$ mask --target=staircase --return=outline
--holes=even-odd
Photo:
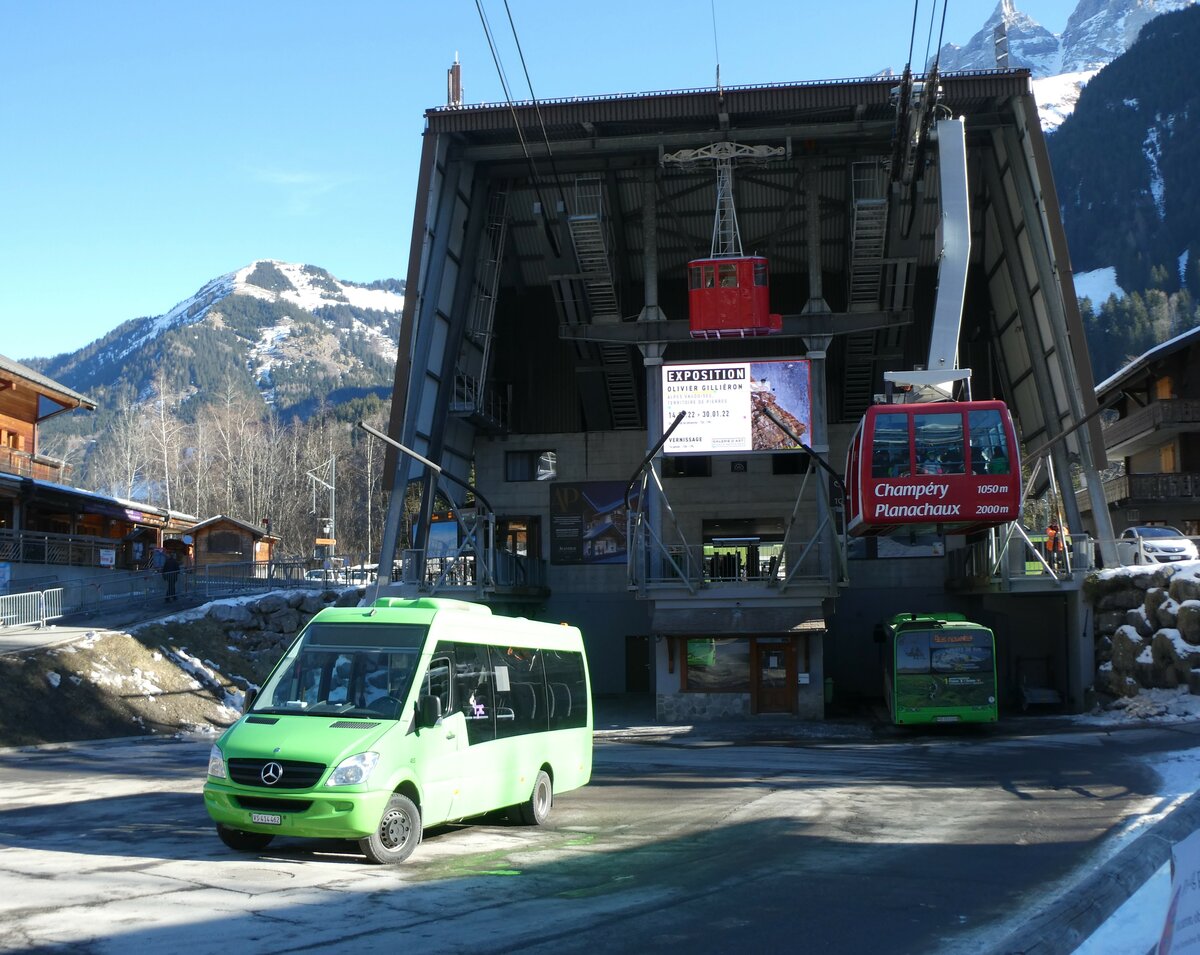
[[[844,338],[845,348],[841,382],[841,420],[853,421],[862,417],[872,402],[875,388],[874,362],[876,355],[875,332],[869,331],[850,334]]]
[[[857,200],[854,205],[850,275],[849,312],[878,310],[887,215],[887,205],[885,200]]]
[[[607,225],[603,213],[603,184],[600,178],[589,177],[576,180],[574,213],[567,220],[580,271],[581,280],[591,323],[613,323],[621,321],[619,302],[611,265]],[[637,388],[629,346],[615,343],[598,343],[598,349],[613,429],[636,429],[642,426]]]
[[[593,321],[620,321],[619,305],[613,278],[604,218],[602,184],[599,178],[577,179],[575,194],[575,212],[568,217],[568,225],[580,270],[582,281]]]
[[[464,345],[458,357],[455,375],[455,389],[451,399],[450,410],[452,414],[471,419],[476,425],[492,431],[503,430],[505,417],[501,401],[486,388],[493,334],[493,325],[501,271],[507,238],[507,193],[501,190],[492,195],[489,203],[488,218],[481,238],[475,278],[474,300]]]

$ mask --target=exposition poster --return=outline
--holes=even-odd
[[[665,454],[706,454],[744,452],[777,452],[794,450],[799,446],[787,432],[791,431],[806,447],[811,441],[812,426],[810,362],[806,358],[759,361],[663,365],[663,429],[667,430],[681,410],[687,414],[663,448]],[[788,430],[781,428],[774,418],[781,420]]]

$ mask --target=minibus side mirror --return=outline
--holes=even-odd
[[[258,689],[254,687],[248,687],[244,694],[243,713],[249,712],[257,696]]]
[[[417,723],[419,727],[434,727],[442,717],[441,702],[439,697],[431,695],[422,695],[418,701]]]

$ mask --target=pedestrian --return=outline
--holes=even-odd
[[[1063,543],[1062,536],[1060,529],[1057,523],[1053,522],[1047,527],[1047,533],[1046,548],[1048,552],[1049,561],[1053,569],[1057,570],[1062,562]]]
[[[174,553],[167,553],[161,571],[165,583],[166,591],[165,602],[172,602],[176,600],[176,588],[180,565],[178,560]]]

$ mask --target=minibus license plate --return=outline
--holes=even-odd
[[[281,825],[281,816],[278,814],[252,813],[251,818],[252,823],[264,825]]]
[[[957,716],[936,716],[934,721],[938,723],[942,723],[959,722],[959,717]]]

